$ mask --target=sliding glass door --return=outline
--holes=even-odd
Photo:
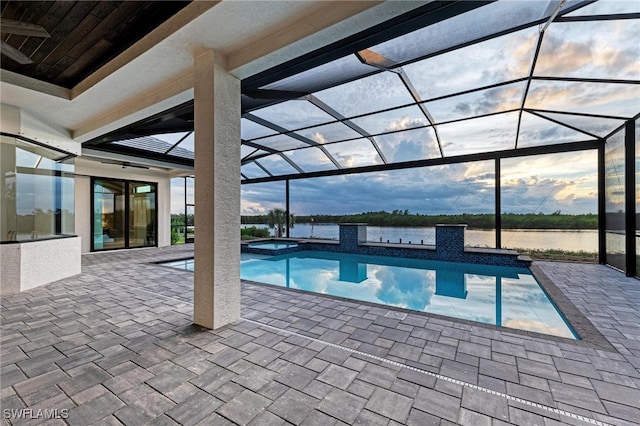
[[[140,247],[156,246],[157,234],[157,214],[156,183],[135,182],[109,179],[94,178],[92,186],[93,190],[92,205],[93,216],[92,229],[93,238],[92,251]]]
[[[156,246],[156,189],[154,184],[130,182],[129,185],[129,229],[129,247],[135,247]]]

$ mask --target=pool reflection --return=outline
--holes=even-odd
[[[566,337],[575,337],[528,269],[443,262],[435,262],[398,258],[350,255],[316,252],[300,252],[294,254],[254,259],[249,257],[241,262],[241,275],[243,279],[303,290],[438,314],[497,325],[502,325]]]

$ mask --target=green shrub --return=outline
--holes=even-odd
[[[265,228],[258,228],[254,226],[250,226],[252,227],[241,228],[241,237],[267,238],[271,236],[270,235],[269,229]]]
[[[182,239],[180,234],[174,229],[172,229],[171,232],[171,244],[173,245],[178,244],[178,242]]]

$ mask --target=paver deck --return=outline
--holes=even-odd
[[[317,425],[473,425],[640,424],[640,282],[602,265],[544,262],[535,263],[580,314],[587,318],[607,345],[576,342],[424,314],[395,315],[391,308],[252,283],[242,282],[242,320],[212,332],[191,324],[193,274],[150,263],[192,256],[192,245],[83,255],[83,274],[26,292],[2,298],[1,325],[1,403],[4,420],[12,424],[86,424]]]

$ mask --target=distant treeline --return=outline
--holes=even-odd
[[[410,213],[406,210],[395,210],[391,212],[382,211],[345,215],[310,215],[295,216],[295,224],[310,223],[312,218],[314,223],[332,223],[359,222],[374,226],[407,227],[430,227],[439,224],[467,224],[470,228],[485,229],[495,229],[495,215],[491,214],[426,215]],[[568,215],[558,211],[551,214],[522,214],[506,213],[502,214],[502,229],[598,229],[598,216],[594,214]],[[255,216],[241,216],[241,223],[246,224],[263,224],[267,223],[266,215],[257,215]]]

